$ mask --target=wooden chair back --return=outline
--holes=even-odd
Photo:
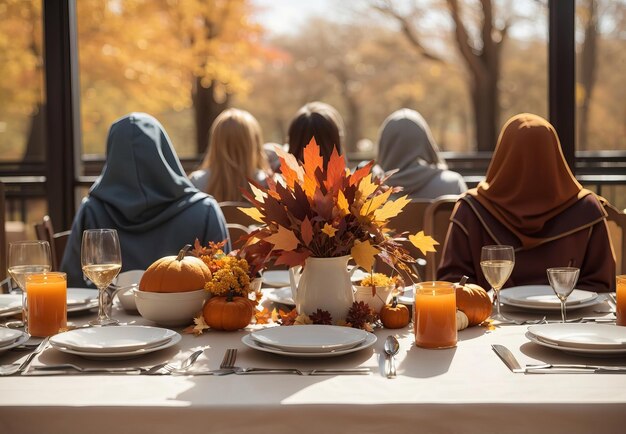
[[[228,201],[225,202],[220,202],[219,205],[225,218],[227,224],[236,224],[241,225],[247,227],[253,226],[257,226],[260,224],[250,217],[236,208],[243,207],[249,207],[252,205],[248,202]]]
[[[426,265],[425,280],[428,281],[436,280],[436,273],[441,257],[443,248],[447,235],[451,215],[459,196],[455,195],[446,195],[436,199],[427,207],[424,217],[424,233],[431,236],[440,243],[435,253],[429,252],[426,257]]]
[[[8,249],[6,235],[5,221],[6,217],[5,194],[4,184],[0,181],[0,250],[0,281],[2,281],[6,278],[7,274],[7,263]]]
[[[624,255],[624,248],[626,248],[626,214],[612,206],[609,205],[605,207],[608,215],[607,220],[607,224],[612,245],[614,250],[616,262],[616,275],[626,274],[626,255]]]
[[[230,238],[232,248],[235,249],[241,247],[237,242],[241,237],[250,233],[251,229],[248,227],[240,224],[232,223],[227,223],[227,228],[229,235],[229,240]]]
[[[34,226],[36,235],[38,240],[48,241],[51,248],[51,253],[52,271],[59,271],[60,265],[71,231],[65,231],[57,233],[54,232],[54,228],[50,216],[46,215],[43,218],[41,223],[36,223]]]

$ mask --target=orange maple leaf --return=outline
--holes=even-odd
[[[323,167],[323,158],[320,154],[320,148],[316,142],[315,137],[312,137],[310,141],[303,151],[303,165],[305,174],[313,178],[316,170]]]
[[[300,242],[292,231],[282,226],[278,225],[278,231],[275,233],[265,238],[264,240],[274,245],[272,250],[281,250],[290,251],[295,250],[298,246]]]
[[[256,324],[268,324],[271,322],[272,316],[272,312],[270,312],[267,308],[263,308],[261,311],[257,311],[255,314]]]

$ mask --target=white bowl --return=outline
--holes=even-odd
[[[149,320],[165,326],[183,326],[191,324],[194,318],[202,310],[205,300],[209,298],[210,293],[203,289],[193,291],[173,293],[159,293],[142,291],[137,289],[133,291],[137,308],[141,316]]]
[[[144,273],[144,270],[131,270],[122,272],[117,276],[116,285],[123,288],[118,291],[117,296],[123,309],[128,313],[135,314],[137,313],[137,308],[134,295],[134,289],[137,288],[140,281]]]
[[[355,291],[355,301],[361,301],[369,305],[369,307],[377,313],[379,313],[383,306],[387,304],[391,301],[394,285],[386,286],[376,286],[376,294],[372,295],[372,286],[362,286],[354,285]]]

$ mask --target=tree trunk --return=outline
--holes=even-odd
[[[196,77],[192,98],[194,108],[196,135],[196,154],[203,155],[208,149],[208,144],[210,128],[217,116],[228,107],[229,99],[228,95],[220,102],[216,101],[215,94],[215,83],[213,80],[208,88],[201,85],[201,77]]]
[[[479,151],[489,151],[493,150],[496,144],[497,136],[497,130],[499,123],[499,100],[497,86],[497,80],[498,70],[494,71],[488,71],[483,75],[475,76],[471,89],[471,95],[473,111],[475,118],[475,127],[476,149]]]
[[[46,108],[45,104],[38,103],[35,114],[31,117],[25,152],[22,161],[27,164],[35,162],[44,162],[46,153],[45,150],[45,112]]]
[[[344,93],[344,96],[346,103],[347,112],[345,130],[344,147],[341,151],[345,154],[356,150],[358,140],[363,137],[361,129],[361,113],[360,106],[354,97],[349,96]]]
[[[589,113],[591,100],[596,78],[597,48],[597,38],[598,34],[597,27],[597,5],[595,0],[589,0],[587,4],[588,10],[588,20],[585,27],[585,38],[582,46],[579,70],[580,81],[583,91],[582,101],[579,113],[578,132],[578,148],[581,150],[589,149],[588,136]]]

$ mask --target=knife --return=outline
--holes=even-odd
[[[515,373],[525,373],[529,374],[540,373],[617,373],[626,374],[626,367],[620,366],[587,365],[579,364],[551,364],[529,365],[522,368],[511,351],[503,345],[493,344],[492,348],[510,370]]]

